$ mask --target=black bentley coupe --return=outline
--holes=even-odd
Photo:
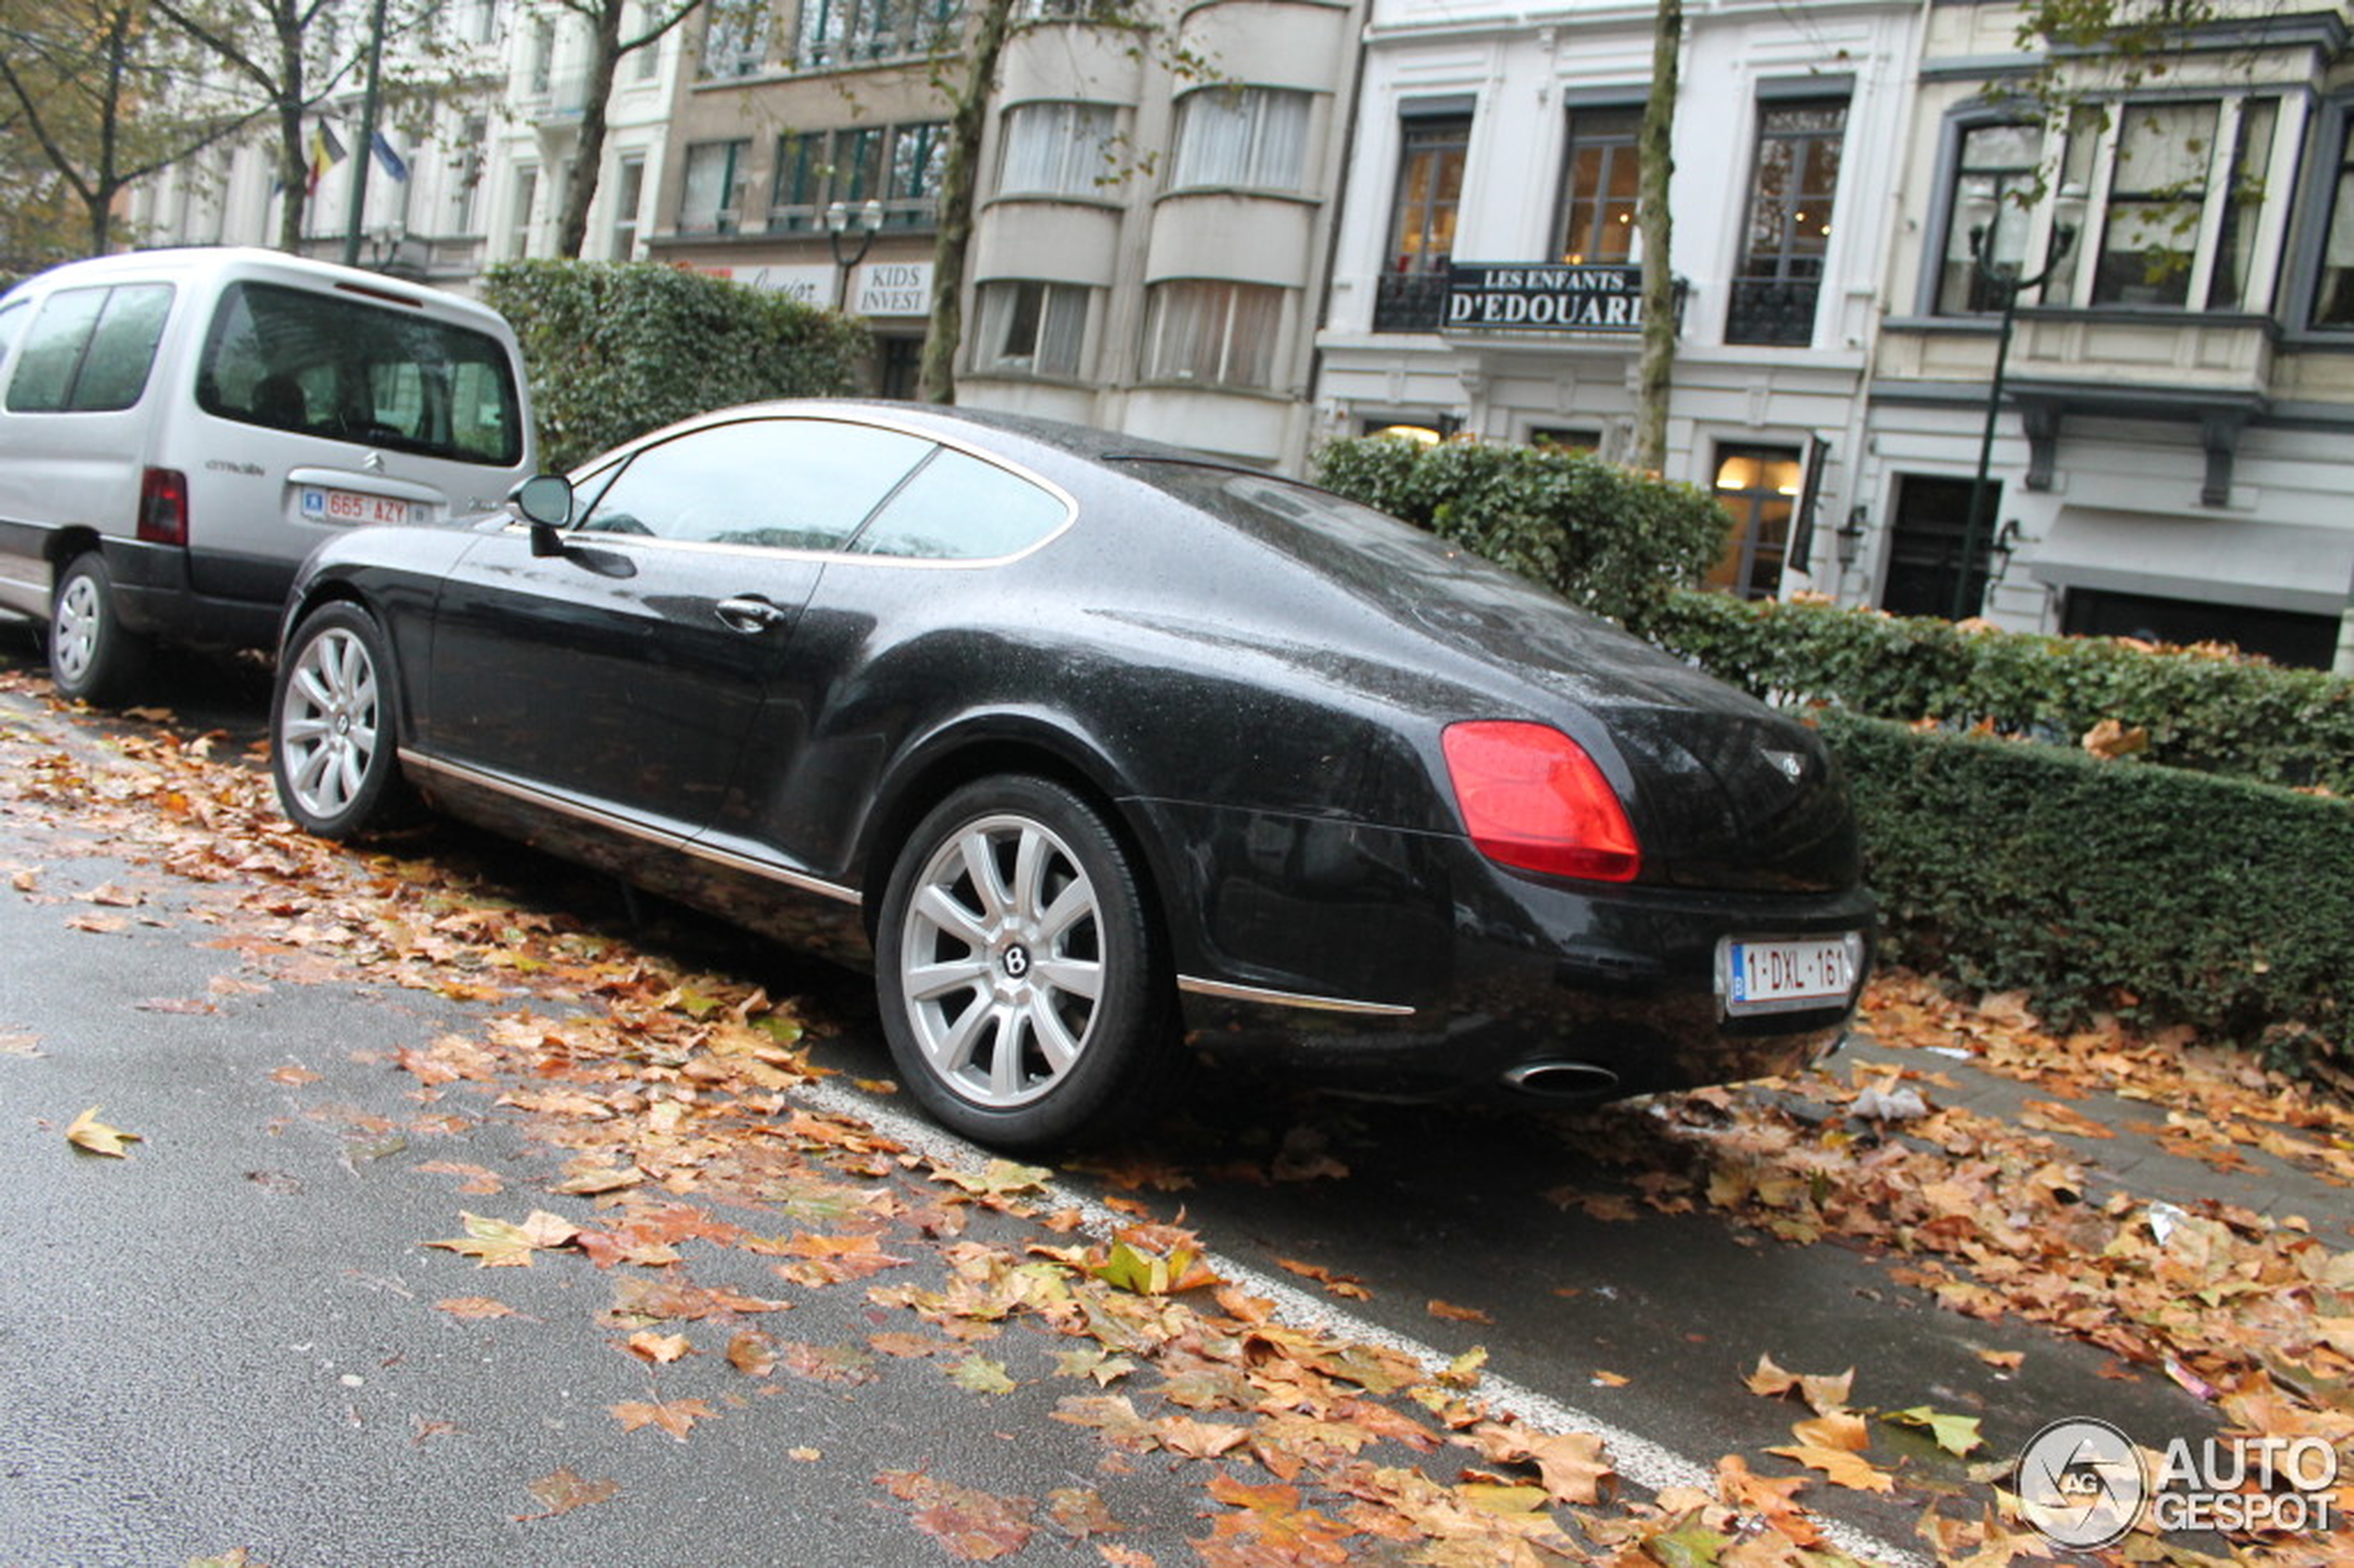
[[[1320,1076],[1405,1094],[1503,1091],[1563,1105],[1792,1069],[1835,1045],[1857,1000],[1873,921],[1846,790],[1816,734],[1528,584],[1398,522],[1307,486],[1134,439],[1063,424],[894,404],[784,402],[713,412],[522,487],[504,515],[352,529],[311,556],[289,601],[272,721],[275,778],[289,816],[329,838],[363,832],[410,796],[803,945],[872,966],[893,1060],[928,1111],[956,1131],[1014,1149],[1098,1132],[1158,1104],[1188,1035],[1310,1056]]]

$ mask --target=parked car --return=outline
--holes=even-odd
[[[1118,436],[1044,422],[892,405],[756,405],[697,418],[519,489],[513,512],[461,526],[372,525],[332,539],[306,565],[288,609],[272,722],[278,791],[295,823],[332,838],[366,830],[413,788],[438,807],[818,950],[871,961],[894,1064],[938,1120],[1000,1146],[1032,1147],[1098,1131],[1158,1104],[1184,1029],[1221,1042],[1300,1047],[1333,1076],[1391,1093],[1512,1092],[1559,1105],[1792,1069],[1835,1045],[1855,1003],[1872,923],[1845,787],[1815,733],[1525,582],[1391,519],[1306,486]]]
[[[360,525],[480,514],[533,471],[531,419],[515,337],[495,311],[448,293],[268,250],[225,247],[139,252],[65,264],[27,281],[0,299],[0,605],[46,622],[52,672],[61,695],[107,702],[133,693],[153,644],[271,647],[297,567],[323,537]]]

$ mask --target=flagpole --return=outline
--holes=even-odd
[[[373,0],[361,132],[350,159],[353,165],[346,233],[343,239],[342,262],[348,267],[358,265],[371,163],[373,159],[379,106],[381,56],[385,28],[386,0]]]

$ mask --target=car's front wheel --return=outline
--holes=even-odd
[[[322,837],[340,840],[391,824],[406,803],[397,756],[397,703],[391,660],[382,630],[372,615],[354,603],[330,603],[306,617],[287,643],[277,674],[272,716],[272,770],[282,808],[298,827]]]
[[[148,642],[122,623],[111,576],[101,555],[93,550],[72,559],[58,576],[52,605],[48,641],[53,685],[62,698],[102,704],[116,703],[127,696],[146,665]]]
[[[1099,813],[1073,791],[1044,778],[1014,776],[981,780],[955,791],[928,815],[902,848],[887,889],[876,938],[878,991],[885,1031],[901,1078],[930,1114],[954,1131],[1003,1148],[1038,1148],[1118,1130],[1161,1102],[1179,1060],[1166,966],[1133,858]]]

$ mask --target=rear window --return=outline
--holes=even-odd
[[[341,296],[246,282],[225,291],[207,336],[197,381],[199,405],[210,413],[247,424],[343,439],[432,457],[509,467],[520,460],[523,439],[520,400],[506,352],[497,337],[413,312]]]
[[[172,286],[164,283],[61,289],[43,305],[28,332],[8,387],[6,406],[10,412],[114,411],[131,408],[141,399],[174,297]]]

